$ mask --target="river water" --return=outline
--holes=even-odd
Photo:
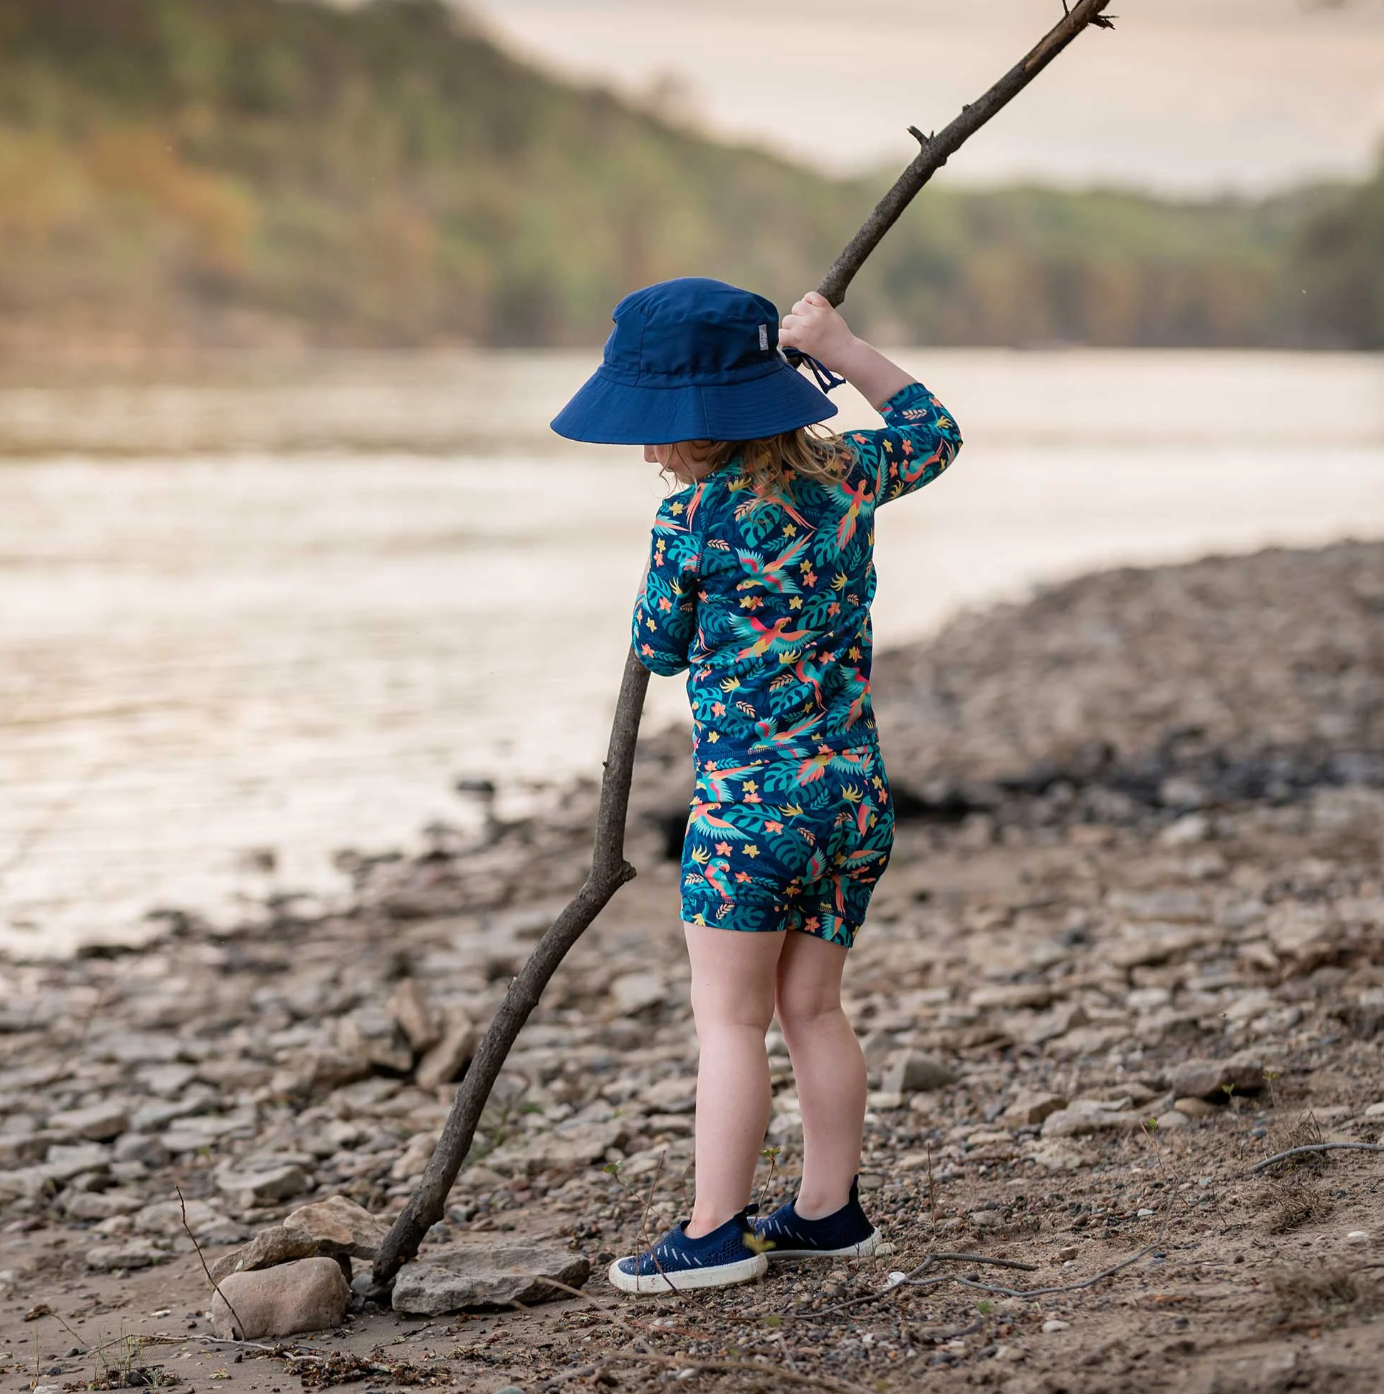
[[[235,364],[170,381],[0,380],[0,950],[37,957],[149,934],[148,910],[179,906],[228,922],[265,890],[342,891],[334,852],[412,847],[430,820],[466,821],[476,809],[453,789],[457,776],[494,776],[509,808],[534,803],[555,780],[599,770],[651,515],[664,486],[635,450],[573,446],[551,437],[545,422],[590,368],[589,354],[452,354],[355,357],[274,365]],[[954,470],[928,491],[879,515],[876,632],[881,647],[925,636],[955,614],[1094,567],[1186,559],[1211,552],[1384,536],[1384,358],[1340,355],[921,351],[900,355],[958,416],[968,443]],[[684,720],[679,682],[654,680],[648,722]],[[867,406],[843,392],[841,425],[871,424]]]

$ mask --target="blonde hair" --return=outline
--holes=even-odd
[[[848,456],[841,437],[820,428],[805,427],[767,437],[749,440],[711,442],[703,458],[712,474],[738,458],[743,486],[757,494],[756,504],[781,501],[792,502],[794,498],[793,484],[800,478],[827,485],[840,482],[849,467]]]

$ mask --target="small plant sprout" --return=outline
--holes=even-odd
[[[760,1206],[764,1204],[775,1174],[777,1160],[782,1152],[782,1148],[778,1146],[767,1146],[762,1149],[760,1156],[769,1163],[768,1173],[761,1189],[759,1200]]]

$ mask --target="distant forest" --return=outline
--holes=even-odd
[[[516,61],[439,0],[381,0],[347,9],[307,0],[4,0],[0,7],[0,344],[118,339],[147,344],[556,345],[599,342],[615,299],[633,287],[678,274],[718,275],[787,301],[816,281],[888,181],[828,179],[760,151],[718,144],[600,90],[566,83]],[[922,196],[861,274],[848,305],[859,327],[893,342],[960,345],[1048,345],[1384,347],[1384,168],[1369,185],[1313,189],[1268,201],[1167,202],[1126,192],[953,191],[943,178]]]

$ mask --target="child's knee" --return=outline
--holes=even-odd
[[[779,984],[776,999],[776,1007],[780,1025],[787,1038],[820,1027],[822,1019],[842,1013],[839,991],[826,985],[799,985],[788,982]]]
[[[775,1005],[772,983],[761,986],[744,983],[699,983],[694,979],[691,995],[691,1003],[698,1033],[715,1028],[752,1028],[766,1034],[773,1018]]]

